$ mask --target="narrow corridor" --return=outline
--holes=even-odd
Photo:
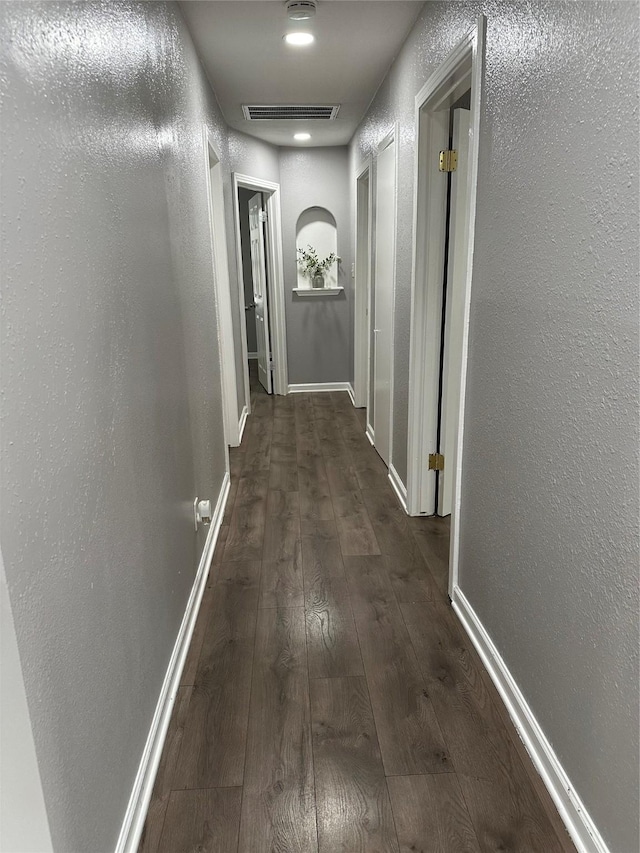
[[[477,655],[465,637],[446,598],[448,525],[444,520],[408,518],[399,506],[381,461],[365,437],[361,416],[344,392],[270,397],[253,385],[252,412],[241,448],[231,451],[231,493],[210,576],[183,676],[140,847],[141,853],[227,853],[403,851],[511,851],[552,853],[574,849]]]

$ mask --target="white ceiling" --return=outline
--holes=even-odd
[[[230,126],[277,145],[309,146],[346,145],[350,139],[424,4],[423,0],[319,0],[316,17],[299,23],[288,20],[283,0],[184,0],[180,5],[226,120]],[[248,121],[243,117],[242,104],[308,104],[341,104],[338,118],[332,121]],[[309,47],[290,47],[282,39],[289,31],[307,31],[314,34],[316,41]],[[293,132],[308,131],[313,135],[308,143],[293,141]]]

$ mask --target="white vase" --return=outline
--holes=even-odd
[[[312,288],[324,288],[325,282],[323,274],[319,273],[314,275],[312,279]]]

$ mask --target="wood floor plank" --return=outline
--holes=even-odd
[[[305,615],[309,674],[310,678],[331,678],[339,676],[353,676],[364,675],[364,672],[354,620],[349,601],[346,580],[339,578],[318,579],[305,590]]]
[[[388,777],[387,781],[401,853],[480,853],[480,848],[456,774],[438,774],[432,775]]]
[[[298,470],[297,463],[293,462],[276,462],[272,461],[270,466],[269,489],[274,490],[297,492],[299,488],[298,481]]]
[[[367,555],[377,555],[381,553],[379,546],[360,492],[355,491],[344,494],[333,496],[333,504],[341,549],[344,556]]]
[[[355,469],[347,460],[339,457],[326,459],[326,469],[329,486],[332,495],[342,495],[359,491],[359,484]]]
[[[268,486],[268,473],[257,471],[239,478],[234,508],[230,519],[224,553],[223,562],[261,559],[263,546]]]
[[[160,761],[158,768],[141,838],[138,847],[138,853],[157,853],[159,846],[167,808],[173,784],[175,769],[179,754],[188,707],[193,691],[193,687],[180,687],[178,691],[166,736]]]
[[[237,846],[242,788],[220,788],[218,789],[173,791],[170,798],[163,832],[158,853],[221,853],[232,853]]]
[[[426,682],[421,673],[387,575],[382,557],[344,558],[351,599],[386,775],[397,775],[452,772],[454,768],[429,696]]]
[[[305,589],[310,589],[317,580],[336,578],[346,579],[342,553],[337,539],[333,540],[322,537],[304,536],[302,540],[302,550],[303,576]]]
[[[228,787],[242,785],[248,719],[253,651],[261,564],[257,562],[233,562],[221,565],[218,580],[214,589],[209,621],[202,646],[193,694],[190,701],[174,781],[174,789]]]
[[[290,607],[304,607],[304,592],[302,572],[302,564],[300,546],[298,541],[298,547],[294,558],[284,558],[271,562],[263,562],[260,601],[259,608]]]
[[[270,489],[267,502],[263,554],[263,561],[270,562],[295,558],[299,554],[300,544],[300,526],[299,493],[291,491],[282,491]]]
[[[365,678],[332,678],[312,681],[310,686],[313,730],[319,853],[345,851],[352,853],[399,853],[395,830]]]
[[[213,579],[211,586],[206,586],[202,598],[191,641],[188,651],[180,681],[181,686],[193,686],[195,683],[196,675],[205,634],[210,623],[214,584]]]
[[[239,853],[271,853],[278,851],[297,853],[315,853],[317,846],[316,822],[304,616],[303,608],[259,610],[256,637],[242,814],[240,828]]]

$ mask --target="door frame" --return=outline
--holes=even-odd
[[[246,327],[244,316],[244,294],[238,189],[243,188],[263,193],[266,200],[267,221],[265,230],[267,250],[267,283],[271,331],[271,356],[274,367],[272,379],[273,383],[273,394],[285,396],[288,392],[288,377],[283,253],[280,184],[239,173],[232,173],[236,234],[236,259],[238,274],[239,307],[241,314],[241,340],[245,387],[245,403],[248,413],[251,413]]]
[[[375,155],[375,184],[372,196],[372,238],[371,271],[368,332],[370,342],[374,333],[375,309],[374,297],[375,287],[375,259],[377,232],[377,212],[376,208],[377,188],[377,158],[391,144],[395,144],[393,222],[393,263],[391,333],[390,363],[389,462],[389,478],[396,489],[397,476],[393,463],[394,391],[395,316],[396,310],[397,256],[398,189],[399,167],[398,143],[399,139],[399,122],[396,121],[391,129],[376,146]],[[375,382],[370,384],[367,411],[367,424],[366,433],[371,443],[375,448],[375,435],[374,424],[370,423],[371,399],[375,392]],[[375,362],[376,352],[374,348],[373,357],[374,361],[373,370],[375,381]],[[374,416],[375,420],[375,407],[373,407]]]
[[[203,148],[212,270],[215,297],[223,411],[223,418],[227,472],[229,469],[228,446],[238,446],[240,442],[240,420],[238,411],[237,382],[232,312],[231,287],[230,283],[226,233],[222,165],[219,153],[207,126],[203,125]]]
[[[432,168],[423,168],[442,136],[445,115],[448,139],[448,112],[441,109],[466,80],[471,90],[468,190],[467,263],[465,289],[463,344],[457,443],[454,464],[450,559],[449,564],[449,590],[451,596],[458,579],[460,522],[461,475],[469,333],[469,315],[473,264],[480,125],[484,69],[486,17],[480,14],[475,25],[427,81],[415,98],[415,120],[416,136],[414,178],[413,268],[411,295],[408,466],[408,510],[410,515],[431,514],[434,510],[435,482],[426,465],[427,454],[435,449],[439,354],[445,231],[442,182],[437,186]],[[427,241],[417,240],[419,235],[427,234]]]
[[[356,175],[354,188],[355,208],[355,260],[354,315],[354,405],[358,408],[369,408],[370,362],[371,355],[370,348],[371,338],[368,319],[371,315],[372,249],[372,216],[373,212],[372,193],[373,188],[372,159],[369,155],[364,165]],[[363,206],[367,215],[366,233],[363,233],[362,218]],[[361,185],[366,177],[368,184],[365,200]]]

